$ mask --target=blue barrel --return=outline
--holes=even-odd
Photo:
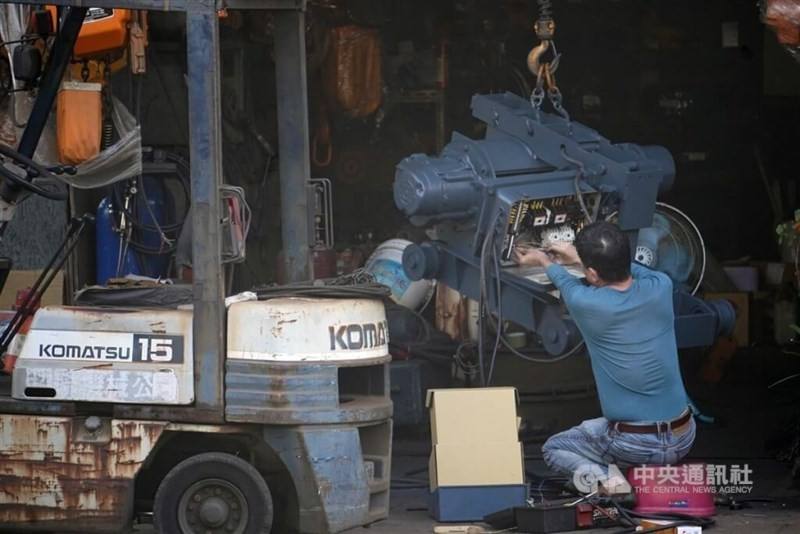
[[[104,197],[99,204],[96,214],[96,283],[105,286],[110,278],[123,277],[128,274],[142,275],[156,278],[167,277],[171,253],[157,254],[146,254],[135,250],[132,246],[128,246],[118,272],[120,250],[124,245],[123,238],[116,230],[116,214],[111,197]],[[144,176],[144,184],[147,196],[147,205],[141,191],[137,194],[134,203],[136,215],[141,225],[151,226],[164,225],[173,203],[171,196],[161,179]],[[157,230],[136,230],[134,237],[135,241],[149,248],[156,250],[161,246],[161,239]]]
[[[174,201],[163,180],[156,177],[144,176],[144,192],[140,190],[136,197],[136,216],[141,225],[151,227],[162,226],[166,224],[168,219],[168,214],[174,213]],[[155,278],[162,278],[167,277],[171,253],[157,254],[139,254],[141,271],[136,273]],[[158,230],[152,230],[141,230],[137,232],[136,240],[151,249],[160,249],[162,242]]]

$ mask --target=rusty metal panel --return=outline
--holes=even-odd
[[[186,20],[188,72],[188,92],[192,206],[192,258],[194,306],[195,406],[202,411],[217,412],[216,422],[223,421],[223,364],[225,349],[223,334],[225,327],[224,284],[221,257],[221,203],[219,189],[222,184],[222,168],[219,27],[218,14],[213,10],[187,12]]]
[[[0,530],[17,532],[24,529],[44,529],[57,526],[60,531],[83,532],[120,532],[131,521],[133,498],[134,478],[161,436],[168,423],[149,421],[128,421],[93,418],[98,427],[86,424],[86,418],[74,418],[2,414],[0,418]]]
[[[306,482],[297,488],[299,501],[313,503],[313,506],[301,506],[299,531],[305,533],[338,532],[365,524],[369,509],[369,480],[361,449],[358,430],[353,427],[338,427],[332,429],[309,427],[302,427],[298,429],[291,428],[283,436],[276,432],[274,437],[268,434],[276,445],[277,452],[295,477]],[[281,447],[286,442],[285,448]]]
[[[306,24],[304,11],[286,10],[274,12],[274,47],[277,99],[277,118],[280,155],[279,164],[281,207],[281,231],[286,273],[289,282],[301,282],[311,279],[309,256],[311,245],[310,241],[307,185],[310,178],[310,145],[306,59]]]

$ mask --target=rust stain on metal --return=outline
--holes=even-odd
[[[134,421],[112,420],[107,423],[105,432],[90,433],[83,426],[83,420],[70,418],[14,415],[0,415],[0,524],[2,529],[38,522],[60,521],[87,527],[120,528],[128,519],[135,475],[163,433],[167,423],[152,421]]]
[[[94,369],[109,368],[113,368],[113,364],[107,363],[109,364],[99,364],[92,366],[83,367],[82,369]]]
[[[150,323],[150,326],[152,333],[161,334],[165,334],[166,332],[166,324],[162,321],[158,321],[156,322]]]

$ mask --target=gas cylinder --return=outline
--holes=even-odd
[[[128,274],[133,274],[159,278],[168,276],[170,254],[145,253],[137,251],[134,246],[126,243],[117,228],[119,224],[116,211],[110,197],[104,197],[98,206],[96,214],[96,280],[98,285],[105,285],[110,278],[123,277]],[[161,237],[155,229],[156,225],[165,225],[168,213],[174,212],[174,200],[161,179],[144,175],[143,180],[146,192],[146,200],[142,191],[138,192],[134,200],[135,214],[141,226],[148,228],[135,231],[132,239],[151,250],[158,251],[161,244]],[[121,247],[126,250],[120,266],[120,252]]]

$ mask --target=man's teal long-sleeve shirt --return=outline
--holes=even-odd
[[[627,290],[622,291],[606,287],[599,288],[586,285],[560,265],[554,264],[547,267],[547,274],[560,293],[588,348],[603,415],[611,421],[640,422],[668,421],[676,418],[687,408],[687,398],[679,367],[674,325],[672,280],[665,274],[632,264],[633,283]]]

